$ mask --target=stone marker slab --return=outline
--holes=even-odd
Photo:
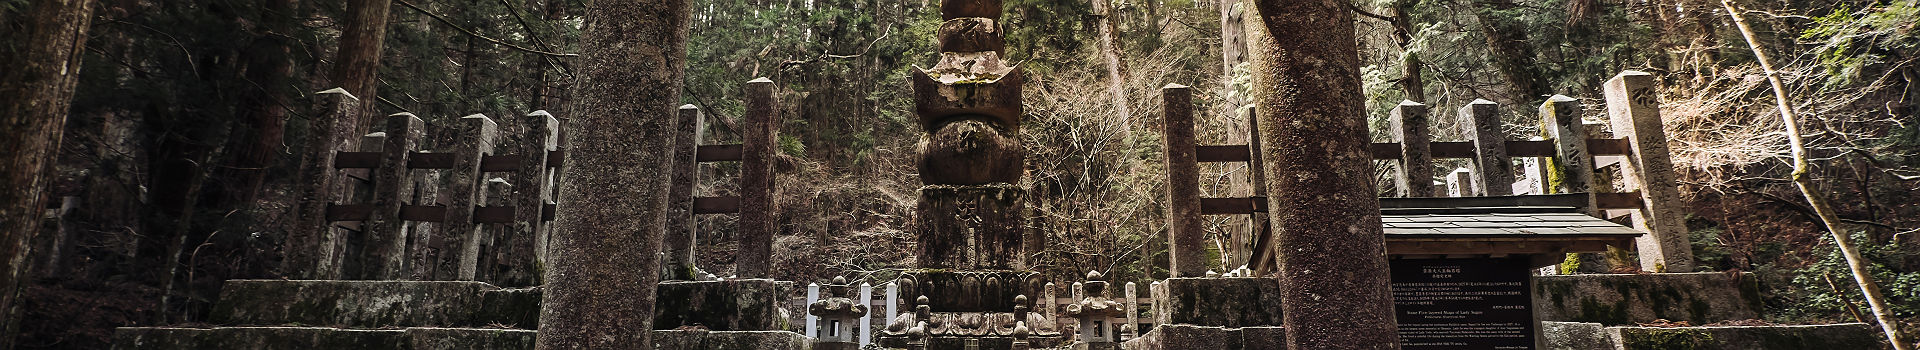
[[[1748,274],[1734,275],[1723,273],[1666,273],[1662,274],[1597,274],[1542,276],[1535,277],[1534,300],[1541,321],[1594,322],[1609,325],[1629,325],[1661,319],[1702,324],[1723,321],[1761,318],[1762,301],[1757,278]]]
[[[780,299],[778,284],[772,279],[744,279],[719,281],[663,281],[658,285],[653,327],[657,330],[669,330],[684,326],[699,325],[714,331],[765,331],[783,329],[786,323],[780,315]]]
[[[1154,310],[1155,323],[1159,325],[1183,324],[1201,326],[1230,327],[1277,326],[1282,325],[1282,312],[1280,306],[1278,280],[1271,278],[1170,278],[1152,288],[1151,294],[1155,301]]]

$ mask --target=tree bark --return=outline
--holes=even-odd
[[[689,2],[685,0],[598,0],[587,4],[587,23],[581,38],[581,79],[568,132],[572,143],[560,191],[561,209],[552,234],[537,349],[653,349],[650,340],[660,249],[664,228],[675,129],[685,63]]]
[[[1108,85],[1114,107],[1114,113],[1122,118],[1121,133],[1123,137],[1131,134],[1132,120],[1126,92],[1127,69],[1121,55],[1120,43],[1116,41],[1116,29],[1113,18],[1114,14],[1109,0],[1089,0],[1098,16],[1098,29],[1100,49],[1107,69]]]
[[[1910,350],[1914,345],[1903,340],[1899,330],[1899,320],[1894,317],[1879,287],[1867,269],[1867,263],[1831,205],[1814,184],[1803,138],[1797,125],[1798,121],[1778,72],[1773,67],[1768,56],[1755,38],[1755,34],[1731,0],[1720,0],[1748,44],[1769,82],[1789,140],[1793,166],[1792,181],[1805,197],[1825,228],[1832,234],[1836,244],[1842,252],[1857,284],[1884,332],[1887,339],[1896,350]]]
[[[380,119],[367,117],[377,110],[377,78],[392,0],[347,0],[346,7],[348,12],[341,23],[343,27],[333,69],[330,75],[331,82],[361,100],[358,112],[347,115],[355,120],[355,135],[367,134],[372,125]]]
[[[1261,147],[1272,225],[1279,230],[1276,249],[1287,347],[1297,349],[1399,349],[1399,342],[1392,301],[1378,199],[1374,187],[1353,12],[1346,0],[1257,0],[1258,15],[1248,17],[1261,21],[1261,26],[1249,26],[1254,70],[1254,99],[1257,106]]]
[[[276,164],[281,147],[287,115],[287,81],[293,72],[293,62],[290,56],[292,45],[285,34],[290,32],[294,23],[294,4],[292,0],[268,0],[257,3],[264,8],[261,33],[256,33],[252,43],[240,53],[244,79],[254,85],[241,97],[240,122],[235,123],[226,147],[225,165],[216,173],[223,185],[213,189],[217,195],[211,206],[219,208],[248,204],[254,200],[265,180],[267,169]]]
[[[1476,0],[1474,13],[1487,40],[1491,62],[1508,84],[1510,104],[1527,104],[1535,98],[1540,98],[1551,93],[1551,87],[1542,75],[1536,63],[1535,53],[1530,45],[1526,29],[1523,22],[1508,15],[1499,13],[1517,8],[1512,0]]]
[[[93,0],[44,0],[30,2],[23,11],[0,13],[0,22],[5,24],[4,50],[0,50],[0,80],[0,119],[0,187],[0,238],[0,259],[6,263],[0,270],[0,349],[13,349],[19,327],[19,290],[25,278],[30,238],[39,232],[44,212],[44,199],[51,177],[46,175],[61,141],[62,131],[78,76],[93,4]]]

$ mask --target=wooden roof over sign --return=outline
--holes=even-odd
[[[1645,233],[1633,228],[1584,214],[1587,198],[1585,194],[1567,195],[1443,198],[1382,198],[1382,223],[1390,255],[1461,255],[1550,254],[1606,251],[1608,245],[1623,248],[1631,247],[1634,239]]]

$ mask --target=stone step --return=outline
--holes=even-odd
[[[214,324],[240,326],[306,326],[360,328],[406,327],[479,327],[532,329],[537,325],[540,299],[538,288],[502,289],[483,282],[461,281],[350,281],[328,280],[229,280],[225,284],[209,318]]]
[[[286,350],[303,349],[425,350],[502,349],[500,350],[534,349],[535,331],[513,329],[460,328],[350,329],[323,327],[227,327],[205,328],[143,327],[127,327],[117,329],[113,337],[113,350],[233,349]]]
[[[1890,348],[1877,327],[1862,323],[1810,325],[1668,327],[1606,326],[1596,323],[1560,322],[1545,322],[1543,326],[1544,342],[1548,349],[1589,350],[1654,350],[1677,349],[1780,350],[1823,350],[1856,349],[1865,350]]]

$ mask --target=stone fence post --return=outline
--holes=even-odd
[[[1628,191],[1640,191],[1645,206],[1631,218],[1634,226],[1650,233],[1637,239],[1641,269],[1650,272],[1694,272],[1694,261],[1683,217],[1678,207],[1682,205],[1661,116],[1659,98],[1654,77],[1648,73],[1629,70],[1621,73],[1605,83],[1604,88],[1609,118],[1616,136],[1627,138],[1631,147],[1622,166],[1621,174]]]

